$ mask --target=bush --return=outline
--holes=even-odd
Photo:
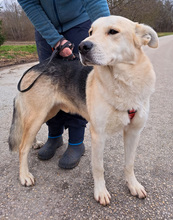
[[[2,33],[2,21],[0,19],[0,46],[4,43],[5,39],[4,35]]]

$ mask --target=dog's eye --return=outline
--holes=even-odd
[[[113,29],[110,29],[108,33],[108,34],[113,35],[118,34],[116,33],[120,33],[119,32]]]
[[[92,30],[89,32],[89,36],[91,36],[93,31]]]

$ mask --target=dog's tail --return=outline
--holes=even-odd
[[[18,102],[18,98],[17,96],[14,100],[13,107],[13,117],[11,126],[10,130],[9,139],[8,137],[9,149],[12,151],[17,151],[20,145],[22,137],[22,133],[23,133],[22,131],[23,129],[21,117],[21,113],[20,106]]]

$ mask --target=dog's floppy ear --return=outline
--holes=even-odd
[[[137,47],[141,47],[143,45],[148,45],[149,47],[156,48],[158,47],[158,38],[157,34],[152,28],[148,26],[143,24],[138,24],[137,22],[135,29],[135,38],[134,40]]]

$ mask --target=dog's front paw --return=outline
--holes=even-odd
[[[146,197],[147,195],[147,194],[144,187],[136,180],[132,181],[127,182],[127,185],[130,191],[130,192],[133,196],[137,196],[142,199]]]
[[[29,172],[26,174],[20,174],[20,180],[22,185],[27,186],[33,186],[35,184],[35,180],[33,175]]]
[[[94,197],[96,201],[100,203],[100,204],[104,206],[110,204],[110,201],[111,197],[109,193],[106,188],[106,187],[101,188],[103,189],[99,189],[95,187],[94,193]]]

